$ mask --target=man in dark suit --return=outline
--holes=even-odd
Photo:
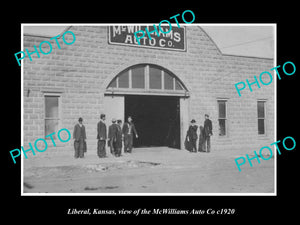
[[[106,150],[105,148],[107,136],[107,131],[105,121],[105,114],[101,114],[100,116],[100,120],[97,125],[97,140],[98,138],[97,153],[98,157],[101,158],[106,157]]]
[[[112,155],[116,156],[116,139],[118,127],[117,127],[118,125],[116,123],[116,119],[113,118],[112,120],[112,124],[109,126],[108,133],[108,142],[110,147],[110,151]]]
[[[84,157],[84,153],[86,149],[86,142],[85,144],[86,136],[85,127],[82,123],[83,119],[81,118],[78,119],[78,124],[75,125],[73,133],[74,145],[75,153],[74,157],[77,158],[79,157],[82,158]]]
[[[204,139],[205,137],[204,145],[204,149],[206,149],[206,152],[210,152],[211,145],[210,142],[210,136],[213,135],[212,130],[212,123],[210,119],[209,120],[209,115],[207,114],[205,114],[204,129]]]
[[[134,125],[132,121],[132,117],[130,115],[127,120],[129,122],[125,122],[123,126],[122,132],[124,136],[124,153],[130,153],[132,152],[133,138],[133,132],[135,135],[137,139],[138,137],[138,135]]]
[[[117,126],[116,141],[115,145],[116,151],[116,157],[120,157],[121,156],[122,148],[122,126],[121,128],[122,124],[122,120],[117,120]]]
[[[188,130],[187,133],[187,141],[188,141],[190,146],[188,150],[191,152],[197,152],[196,142],[197,140],[197,130],[198,126],[196,125],[196,121],[193,119],[192,119]]]
[[[199,128],[200,131],[199,136],[198,151],[200,152],[204,152],[204,150],[205,146],[204,148],[205,139],[204,128],[205,127],[201,126]]]
[[[109,137],[111,149],[112,154],[117,157],[119,157],[121,156],[122,146],[122,129],[121,124],[122,126],[122,120],[117,120],[117,124],[115,124],[115,122],[110,126],[109,131]]]

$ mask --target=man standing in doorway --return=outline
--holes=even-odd
[[[117,132],[116,136],[115,151],[116,152],[115,155],[116,157],[120,157],[121,156],[122,146],[122,129],[121,124],[122,126],[122,120],[117,120]]]
[[[212,123],[210,119],[209,120],[209,115],[207,114],[205,114],[204,129],[204,135],[205,139],[204,144],[204,149],[206,149],[206,152],[210,152],[211,145],[210,142],[210,137],[212,134]]]
[[[84,153],[86,149],[86,142],[85,144],[86,136],[85,127],[82,123],[83,119],[80,117],[78,120],[78,124],[75,125],[73,133],[74,143],[75,154],[74,157],[77,158],[79,157],[82,158],[84,157]]]
[[[105,114],[101,114],[100,116],[100,120],[97,125],[97,137],[98,141],[97,150],[97,154],[99,158],[103,158],[106,157],[106,151],[105,146],[106,144],[107,134],[105,120]]]
[[[118,129],[118,125],[116,123],[116,119],[114,118],[112,119],[112,123],[109,127],[108,132],[108,145],[110,146],[110,150],[111,154],[115,156],[116,154],[116,138],[118,137],[116,137]]]
[[[127,121],[129,121],[124,123],[122,131],[124,136],[124,153],[130,153],[132,152],[133,136],[133,132],[135,135],[137,139],[138,137],[138,135],[134,125],[132,121],[132,117],[130,115],[127,120]]]

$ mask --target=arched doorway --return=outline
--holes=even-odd
[[[186,104],[181,103],[189,96],[189,92],[183,83],[179,80],[177,76],[165,68],[152,64],[138,64],[127,68],[114,77],[114,78],[109,84],[106,89],[104,107],[108,119],[114,117],[126,120],[128,116],[132,116],[140,138],[134,140],[134,147],[167,146],[180,149],[182,145],[182,130],[183,118],[187,117]]]

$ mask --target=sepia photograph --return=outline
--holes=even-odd
[[[272,143],[276,142],[276,50],[276,23],[247,24],[224,24],[170,23],[124,24],[91,24],[79,23],[65,24],[21,23],[21,51],[15,54],[16,63],[21,69],[21,148],[19,152],[11,152],[13,164],[16,157],[21,157],[21,196],[50,195],[162,195],[251,195],[276,196],[276,149]],[[288,62],[284,68],[290,73],[292,66]]]

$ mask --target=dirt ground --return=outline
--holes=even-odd
[[[238,171],[234,159],[245,155],[233,153],[234,151],[222,151],[207,153],[191,153],[187,151],[168,148],[166,147],[158,147],[154,148],[141,148],[133,149],[133,153],[129,154],[123,154],[121,157],[117,158],[109,154],[107,158],[98,158],[95,152],[89,150],[83,159],[76,159],[73,157],[74,151],[53,152],[49,151],[22,160],[24,165],[23,174],[23,194],[30,193],[130,193],[176,193],[192,193],[196,194],[207,193],[274,193],[274,158],[267,160],[261,160],[259,165],[256,160],[252,160],[253,166],[251,168],[248,162],[241,166],[242,172]],[[244,154],[251,153],[250,149],[249,151]]]

